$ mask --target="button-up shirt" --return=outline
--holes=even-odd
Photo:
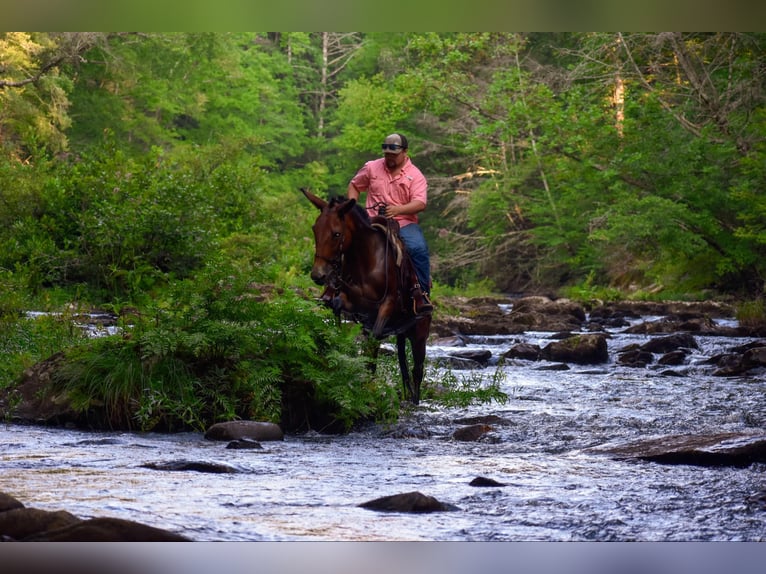
[[[363,165],[351,181],[355,188],[361,192],[366,192],[366,207],[370,215],[377,215],[378,204],[383,203],[390,205],[404,205],[414,200],[421,201],[425,206],[427,202],[427,180],[420,170],[408,158],[397,175],[393,176],[388,170],[385,163],[385,157],[367,162]],[[401,227],[418,222],[417,214],[397,215],[395,218]]]

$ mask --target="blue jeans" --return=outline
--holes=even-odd
[[[429,250],[424,236],[421,229],[418,224],[412,223],[405,226],[400,229],[400,236],[406,247],[409,255],[415,268],[419,283],[422,290],[427,293],[430,291],[430,259]]]

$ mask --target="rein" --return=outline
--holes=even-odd
[[[343,250],[343,245],[346,235],[345,215],[342,220],[343,228],[340,241],[337,252],[332,260],[318,256],[332,265],[335,271],[333,285],[333,289],[339,290],[339,286],[345,286],[350,289],[352,285],[343,278],[343,268],[345,264]],[[384,250],[384,258],[383,263],[385,271],[384,281],[385,287],[383,294],[378,300],[371,299],[360,295],[363,300],[378,306],[387,298],[389,290],[389,271],[388,267],[389,249],[389,237],[386,235],[384,239],[386,243]],[[381,206],[375,206],[380,209]]]

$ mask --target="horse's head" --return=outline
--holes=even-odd
[[[306,189],[301,190],[314,206],[321,211],[312,228],[315,239],[315,255],[311,275],[312,280],[316,283],[322,285],[332,278],[339,275],[342,255],[351,243],[352,226],[347,215],[356,204],[356,199],[341,201],[334,199],[328,202],[316,196]]]

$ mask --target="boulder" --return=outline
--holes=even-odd
[[[507,485],[490,478],[481,476],[473,479],[469,484],[470,486],[479,487],[500,487]]]
[[[80,519],[66,511],[51,511],[34,508],[27,508],[16,508],[0,513],[0,535],[16,540],[22,540],[40,532],[58,529],[79,522]]]
[[[625,445],[590,449],[590,452],[608,454],[617,458],[640,459],[665,464],[679,464],[703,466],[724,466],[741,467],[756,463],[766,462],[766,434],[762,433],[723,432],[707,435],[671,435],[644,440]]]
[[[177,460],[179,461],[172,461],[152,463],[145,463],[140,466],[154,470],[171,471],[191,471],[207,473],[220,474],[235,473],[239,472],[235,467],[220,463],[203,462],[197,461]]]
[[[694,336],[689,333],[676,333],[666,336],[653,338],[641,345],[640,350],[652,353],[668,353],[680,349],[700,349]]]
[[[492,352],[486,349],[463,349],[465,350],[453,351],[447,356],[461,359],[465,359],[476,362],[482,367],[486,367],[489,363],[492,357]]]
[[[529,343],[517,343],[501,356],[505,359],[520,359],[532,361],[536,361],[540,359],[541,349],[538,345]]]
[[[488,432],[492,430],[492,426],[485,424],[472,424],[474,425],[465,426],[457,429],[452,433],[452,438],[459,441],[468,442],[476,441]]]
[[[586,334],[582,335],[576,335],[561,341],[555,341],[549,344],[541,350],[541,358],[549,361],[582,364],[594,364],[608,362],[609,358],[606,337],[601,334]]]
[[[213,424],[206,432],[204,436],[207,440],[224,441],[231,441],[245,438],[257,441],[279,441],[284,439],[284,434],[280,426],[274,423],[269,422],[249,421],[238,420]]]
[[[6,493],[0,492],[0,513],[13,509],[18,508],[24,508],[24,504],[22,503],[12,496]]]
[[[24,539],[25,542],[162,542],[179,542],[190,541],[190,539],[166,530],[123,519],[103,517],[78,522],[56,530],[50,530],[33,535]]]
[[[425,495],[416,491],[407,493],[385,496],[360,504],[359,507],[374,510],[389,512],[425,513],[456,510],[456,507],[441,502],[434,497]]]

